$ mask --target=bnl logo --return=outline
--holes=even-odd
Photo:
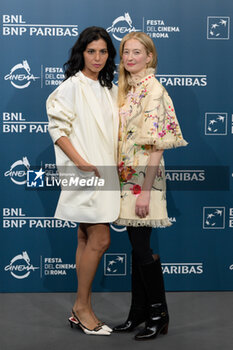
[[[36,188],[40,187],[44,187],[44,176],[45,172],[43,170],[42,172],[42,167],[39,171],[29,170],[27,172],[27,187],[32,187]]]
[[[125,276],[126,274],[126,254],[119,253],[121,254],[116,253],[108,254],[108,253],[104,255],[104,275],[107,276]]]
[[[208,16],[207,19],[207,39],[210,40],[229,40],[230,36],[230,17],[218,16]]]
[[[203,207],[203,229],[224,229],[225,227],[225,207]]]
[[[227,118],[228,114],[226,113],[205,113],[205,135],[227,135]]]

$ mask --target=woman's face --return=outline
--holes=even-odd
[[[131,74],[138,74],[142,72],[146,69],[148,63],[150,62],[152,57],[152,53],[147,54],[146,50],[144,45],[136,39],[130,39],[125,42],[123,52],[122,58],[124,66],[125,69]]]
[[[108,58],[108,56],[107,43],[102,39],[97,39],[99,40],[95,40],[88,44],[84,52],[83,51],[84,63],[84,67],[82,71],[86,76],[92,79],[98,79],[99,72],[103,69],[105,65]]]

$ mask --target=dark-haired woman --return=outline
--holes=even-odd
[[[78,244],[76,256],[76,265],[78,281],[77,297],[72,310],[72,315],[69,319],[71,326],[78,325],[86,334],[101,335],[107,335],[111,334],[112,329],[98,319],[91,306],[91,287],[98,265],[103,254],[109,248],[110,240],[109,223],[118,218],[120,197],[117,187],[118,179],[116,167],[118,126],[118,119],[116,103],[117,93],[116,88],[112,82],[115,68],[114,60],[116,53],[110,37],[104,29],[99,27],[89,27],[82,32],[72,49],[70,57],[65,66],[65,80],[49,97],[47,101],[47,111],[49,119],[49,131],[55,146],[56,162],[59,169],[60,165],[63,173],[75,170],[77,177],[87,180],[94,177],[100,179],[104,168],[110,169],[111,175],[111,180],[115,187],[115,191],[111,190],[98,190],[82,187],[77,190],[62,188],[58,204],[56,210],[55,217],[80,223],[78,230]]]

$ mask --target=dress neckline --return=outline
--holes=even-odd
[[[141,84],[147,76],[153,76],[155,72],[155,69],[153,68],[147,68],[145,71],[140,74],[139,74],[134,77],[128,76],[128,84],[131,86],[135,87]]]
[[[88,77],[80,71],[83,77],[91,84],[95,85],[99,85],[100,84],[98,79],[96,80],[92,79]]]

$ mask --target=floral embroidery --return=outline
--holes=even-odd
[[[167,125],[167,129],[170,131],[171,131],[175,134],[177,126],[178,125],[174,122],[171,122],[171,123]]]
[[[156,180],[160,181],[161,180],[163,179],[163,170],[162,172],[161,168],[158,168],[156,176]]]
[[[140,103],[138,101],[137,103],[137,99],[139,95],[139,94],[138,92],[134,93],[136,92],[129,91],[128,96],[129,99],[131,103],[136,104]]]
[[[151,127],[148,131],[148,135],[153,136],[157,134],[158,134],[159,138],[163,138],[167,133],[171,133],[175,136],[180,137],[180,135],[182,139],[182,137],[179,131],[180,131],[179,126],[175,121],[175,117],[170,115],[167,112],[165,119],[162,124],[160,124],[156,121],[152,123],[153,127]],[[157,118],[159,117],[147,114],[145,116],[145,123],[149,117],[152,120],[156,119],[155,118],[159,119]]]
[[[151,150],[152,146],[151,148],[151,145],[142,145],[141,148],[143,150]]]
[[[166,135],[166,131],[164,130],[162,130],[162,131],[158,133],[159,137],[161,137],[161,138],[165,136]]]
[[[144,98],[148,95],[148,91],[146,86],[144,85],[143,84],[139,92],[134,92],[130,91],[128,94],[128,98],[131,100],[129,101],[135,105],[139,105],[141,102],[142,98]]]
[[[137,195],[139,195],[141,192],[141,186],[136,184],[137,185],[132,185],[134,186],[130,188],[130,189],[132,193],[132,194]]]
[[[153,114],[146,113],[145,116],[145,121],[146,123],[147,119],[151,119],[152,120],[157,119],[159,118],[155,115],[151,115]]]
[[[120,110],[120,122],[119,163],[119,173],[121,192],[122,205],[120,218],[139,222],[141,218],[135,217],[135,208],[131,207],[135,201],[131,200],[141,193],[144,180],[146,175],[146,171],[149,157],[153,147],[157,142],[161,150],[164,142],[165,148],[172,148],[182,137],[176,117],[173,105],[171,100],[162,86],[155,78],[153,74],[148,75],[134,86],[135,90],[131,89],[128,94],[124,105]],[[164,163],[162,158],[156,175],[152,187],[153,194],[151,199],[160,201],[158,202],[162,215],[166,216],[166,192]],[[152,200],[150,202],[150,219],[153,220],[160,215],[156,209],[155,213],[155,206]],[[151,221],[146,218],[145,221]],[[169,136],[166,140],[166,135]]]
[[[128,132],[127,130],[127,140],[130,139],[134,132],[133,130],[129,130]]]
[[[133,166],[124,166],[124,162],[123,161],[119,164],[118,169],[121,183],[122,182],[126,182],[130,180],[131,180],[132,176],[137,172],[131,167]]]
[[[140,92],[139,98],[141,99],[147,96],[148,94],[148,92],[146,88],[142,88],[144,89]]]
[[[145,152],[151,150],[152,146],[150,145],[141,145],[141,150],[144,151],[143,154],[145,156],[149,156],[150,153],[149,152]]]
[[[147,79],[147,78],[144,80],[140,81],[142,82],[137,83],[137,86],[141,86],[140,85],[145,83],[145,80],[147,81],[148,81],[149,78],[150,79],[154,77],[155,77],[153,73],[152,75],[148,76],[148,79]]]

